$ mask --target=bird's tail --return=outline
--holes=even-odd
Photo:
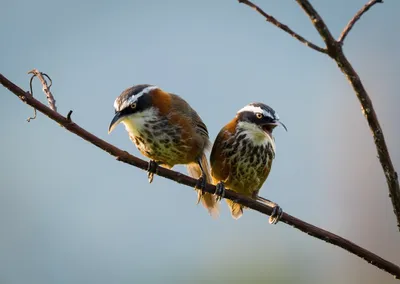
[[[237,220],[238,219],[242,216],[243,212],[243,206],[237,203],[232,201],[233,200],[226,199],[226,201],[230,209],[232,217]]]
[[[243,209],[247,208],[246,207],[229,199],[225,199],[229,208],[230,208],[231,214],[232,217],[236,220],[240,218],[243,214]],[[216,185],[221,181],[213,177],[212,180],[212,184]]]
[[[200,190],[198,190],[198,196],[202,204],[209,212],[211,216],[215,218],[218,217],[219,213],[219,208],[217,200],[215,195],[205,192],[204,193]],[[198,163],[192,163],[187,165],[187,169],[190,176],[197,179],[201,177],[202,173],[202,171]],[[207,183],[211,183],[212,180],[210,172],[210,168],[206,157],[205,154],[203,154],[200,161],[202,167],[205,172],[206,176],[206,179]]]

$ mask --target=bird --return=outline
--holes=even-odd
[[[280,124],[287,132],[286,126],[279,120],[279,116],[272,108],[265,104],[259,102],[255,102],[247,105],[240,109],[234,118],[221,129],[214,142],[210,156],[211,174],[213,182],[216,186],[216,192],[219,192],[219,198],[224,195],[225,187],[236,192],[255,199],[261,202],[265,203],[274,208],[269,220],[270,224],[276,224],[283,214],[283,210],[277,204],[259,196],[259,191],[267,178],[270,172],[276,149],[275,140],[271,132]],[[233,218],[238,219],[242,216],[244,207],[236,202],[226,199]]]
[[[186,165],[190,176],[199,179],[195,188],[198,192],[198,199],[197,203],[201,202],[213,217],[217,217],[219,213],[217,196],[202,191],[207,183],[211,182],[210,168],[205,154],[211,147],[207,127],[194,109],[180,96],[165,91],[157,86],[148,84],[138,84],[124,90],[114,101],[115,114],[109,126],[108,133],[112,132],[119,123],[123,123],[131,140],[142,154],[150,160],[148,168],[148,179],[150,184],[159,165],[169,169],[178,164]]]

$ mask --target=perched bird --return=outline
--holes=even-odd
[[[262,103],[251,103],[238,111],[234,119],[222,128],[217,137],[214,143],[210,157],[211,169],[211,174],[213,179],[213,183],[217,185],[217,191],[223,194],[225,187],[241,194],[254,198],[275,208],[270,218],[270,223],[274,224],[278,222],[283,212],[281,208],[276,204],[268,200],[258,196],[259,191],[269,174],[271,169],[272,162],[275,156],[275,142],[271,132],[276,126],[281,125],[287,130],[285,125],[280,121],[276,112],[270,107]],[[230,207],[232,217],[236,219],[240,218],[243,213],[243,206],[239,204],[227,199],[228,206]]]
[[[140,84],[124,90],[114,103],[115,115],[109,127],[109,134],[120,122],[124,124],[130,138],[140,152],[151,160],[148,169],[148,177],[150,184],[159,164],[169,169],[178,164],[185,164],[191,176],[198,179],[197,187],[198,193],[198,198],[213,217],[218,215],[218,205],[215,195],[201,192],[207,182],[211,182],[210,171],[205,153],[210,147],[210,143],[207,128],[195,110],[183,99],[177,95],[166,92],[156,86],[145,84]]]

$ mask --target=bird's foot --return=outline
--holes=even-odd
[[[216,200],[217,201],[221,201],[223,197],[224,199],[225,193],[225,186],[223,182],[221,180],[220,182],[216,184],[216,189],[215,194],[217,195]]]
[[[283,209],[278,205],[276,205],[273,209],[273,210],[270,217],[269,218],[269,223],[272,224],[277,224],[281,218],[283,214]]]
[[[203,175],[197,180],[197,182],[194,189],[198,191],[198,195],[197,204],[199,204],[202,196],[204,195],[204,191],[203,191],[207,183],[206,177],[207,176]]]
[[[158,165],[154,160],[150,160],[148,164],[147,173],[148,171],[148,179],[149,183],[152,183],[154,176],[154,175],[157,171]]]
[[[269,218],[269,223],[272,224],[277,224],[281,218],[283,214],[283,209],[277,204],[269,200],[259,196],[257,196],[257,200],[273,208],[272,212]]]

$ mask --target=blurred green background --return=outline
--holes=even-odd
[[[72,108],[74,121],[98,136],[140,157],[121,125],[109,137],[106,131],[114,113],[113,102],[122,90],[134,84],[149,83],[183,96],[199,113],[207,125],[212,139],[240,108],[253,101],[261,101],[273,106],[289,129],[287,133],[281,128],[276,130],[277,153],[271,174],[260,194],[278,203],[286,212],[347,238],[389,260],[400,264],[400,234],[397,230],[385,180],[377,158],[372,138],[353,91],[333,61],[301,44],[268,23],[254,11],[234,0],[172,1],[100,1],[0,0],[0,72],[25,89],[29,88],[28,70],[35,68],[50,75],[54,83],[52,88],[59,111],[66,115]],[[192,190],[159,177],[149,186],[144,172],[117,161],[109,155],[68,132],[42,115],[30,123],[25,122],[33,111],[4,88],[0,88],[0,127],[2,131],[0,153],[0,283],[321,283],[397,283],[392,277],[343,250],[315,239],[282,223],[271,227],[266,216],[248,210],[238,222],[232,219],[224,202],[220,218],[214,221],[201,206],[195,206],[196,195]],[[399,97],[400,81],[399,1],[387,0],[370,11],[359,21],[345,42],[345,52],[361,77],[376,107],[396,169],[400,170]],[[309,39],[321,45],[321,40],[306,16],[294,1],[257,1],[264,9]],[[366,1],[362,0],[312,1],[336,37],[348,21]],[[35,96],[46,102],[40,85],[35,81]]]

